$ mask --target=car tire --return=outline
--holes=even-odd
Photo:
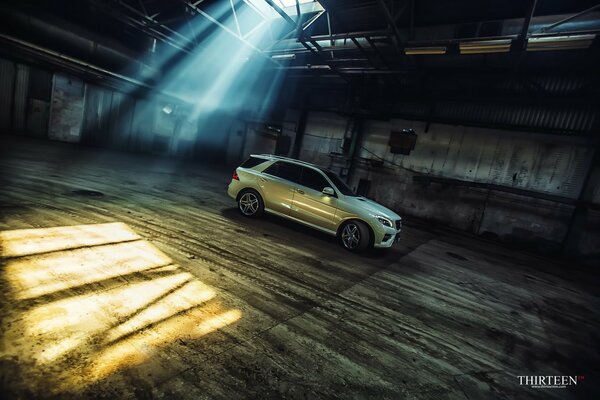
[[[364,222],[356,220],[352,220],[345,223],[340,230],[339,239],[343,247],[348,250],[354,252],[361,252],[365,250],[369,247],[371,240],[371,234],[369,228]]]
[[[262,198],[258,192],[252,189],[244,189],[238,197],[238,209],[243,216],[252,218],[260,216],[264,211],[264,202]]]

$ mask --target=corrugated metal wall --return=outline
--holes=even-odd
[[[191,106],[162,96],[152,95],[146,98],[135,98],[130,94],[90,84],[70,75],[49,72],[0,58],[0,127],[3,131],[70,142],[80,142],[92,145],[138,151],[177,155],[185,157],[192,156],[198,134],[198,116],[191,116]]]
[[[29,84],[29,67],[21,64],[17,64],[14,90],[13,109],[13,129],[18,132],[22,132],[25,131],[26,110]]]
[[[520,130],[530,130],[545,133],[574,134],[588,134],[598,126],[600,110],[597,104],[586,103],[580,100],[584,95],[592,98],[597,96],[597,76],[538,73],[530,73],[503,75],[488,75],[474,76],[463,72],[436,76],[432,75],[427,82],[416,82],[407,78],[400,78],[398,85],[394,90],[405,93],[391,109],[392,114],[403,118],[466,124]],[[423,100],[423,87],[430,87],[437,95],[427,100]],[[481,83],[485,83],[486,90],[482,92]],[[449,87],[448,81],[453,82]]]
[[[598,113],[597,108],[591,105],[587,106],[577,105],[566,106],[562,105],[541,106],[506,103],[502,104],[494,103],[483,103],[475,101],[445,101],[436,103],[435,117],[443,120],[454,121],[467,121],[477,124],[488,124],[509,127],[519,127],[523,129],[547,130],[553,133],[588,132],[592,130]]]
[[[11,118],[13,99],[15,75],[15,64],[8,60],[0,59],[0,128],[5,132],[11,129]]]

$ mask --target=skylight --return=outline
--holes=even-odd
[[[296,0],[277,0],[275,1],[284,7],[291,7],[296,5]],[[299,3],[301,4],[313,2],[316,0],[299,0]]]

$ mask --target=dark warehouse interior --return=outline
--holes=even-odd
[[[2,336],[0,351],[1,397],[12,399],[600,399],[600,37],[599,0],[111,0],[1,0],[0,7],[0,301]]]

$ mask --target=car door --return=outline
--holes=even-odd
[[[301,172],[301,166],[283,161],[277,161],[262,172],[258,178],[258,182],[263,192],[265,207],[270,210],[289,216],[295,194],[295,190],[300,180]]]
[[[302,167],[302,172],[299,185],[297,186],[293,201],[291,215],[294,217],[324,229],[334,230],[333,222],[337,206],[338,200],[336,196],[327,195],[322,193],[324,187],[333,187],[326,178],[323,173],[314,168],[308,167]]]

